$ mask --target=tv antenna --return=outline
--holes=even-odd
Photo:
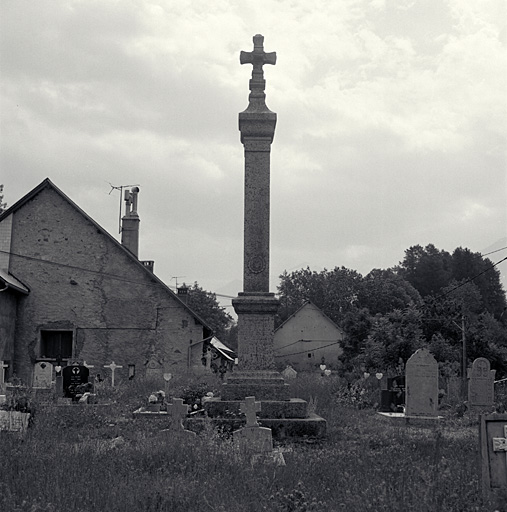
[[[121,226],[122,208],[123,190],[129,188],[133,187],[137,187],[141,186],[137,184],[135,185],[127,185],[115,186],[108,182],[111,187],[111,191],[110,189],[109,196],[113,191],[114,190],[118,190],[120,191],[119,212],[119,233],[121,233]]]
[[[178,280],[179,278],[183,278],[187,276],[172,276],[170,280],[175,279],[176,285],[176,290],[178,290]]]

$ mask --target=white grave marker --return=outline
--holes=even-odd
[[[52,384],[52,380],[53,368],[52,364],[48,362],[39,362],[34,365],[33,386],[34,388],[43,389],[50,389]]]
[[[124,367],[120,365],[116,365],[114,361],[112,361],[112,363],[108,365],[104,365],[104,368],[110,368],[112,373],[111,378],[112,379],[111,382],[112,387],[114,387],[115,383],[115,370],[123,368]]]

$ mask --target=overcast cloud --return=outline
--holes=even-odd
[[[275,292],[279,273],[307,266],[317,270],[343,265],[365,275],[374,268],[386,268],[399,264],[409,246],[433,244],[450,252],[459,246],[484,253],[507,247],[507,88],[506,13],[504,0],[255,0],[159,0],[59,0],[43,1],[5,0],[0,3],[1,98],[0,183],[4,183],[4,199],[11,205],[47,177],[108,231],[118,238],[119,192],[109,185],[139,185],[140,259],[155,259],[155,273],[168,284],[197,281],[205,289],[234,296],[241,290],[243,230],[243,150],[238,129],[238,113],[246,108],[251,66],[239,64],[239,52],[253,50],[252,35],[262,33],[266,52],[277,51],[277,66],[265,66],[267,105],[279,115],[271,156],[271,283]],[[495,262],[507,255],[505,249],[489,256]],[[507,264],[498,265],[505,279]]]

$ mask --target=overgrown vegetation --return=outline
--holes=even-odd
[[[403,261],[396,267],[387,270],[375,269],[365,276],[344,267],[316,272],[308,268],[281,275],[279,289],[281,307],[276,322],[280,324],[301,307],[309,299],[346,332],[340,361],[326,361],[328,367],[344,373],[360,367],[369,372],[388,372],[409,358],[417,348],[427,347],[439,362],[453,369],[452,374],[457,375],[461,362],[462,347],[464,338],[468,364],[478,357],[486,357],[497,372],[497,379],[507,376],[507,301],[496,263],[478,253],[459,247],[451,254],[430,244],[423,248],[419,245],[407,248]]]
[[[361,401],[352,400],[349,388],[338,378],[300,375],[292,384],[292,395],[311,401],[316,411],[328,420],[328,436],[322,440],[301,439],[277,445],[283,450],[287,466],[253,465],[235,456],[231,439],[219,435],[210,425],[193,443],[168,437],[159,422],[147,423],[132,419],[132,411],[145,403],[155,383],[146,381],[128,382],[117,388],[100,389],[100,401],[110,405],[61,407],[37,405],[34,424],[24,436],[1,432],[0,510],[15,512],[88,512],[92,510],[151,512],[209,511],[232,512],[268,511],[272,512],[341,511],[420,511],[473,512],[491,510],[482,500],[479,490],[478,431],[477,419],[465,413],[460,416],[452,406],[443,411],[445,418],[435,429],[400,426],[381,419],[370,404],[378,390],[366,390]],[[175,377],[171,382],[169,395],[219,390],[220,381],[211,377],[196,380]]]

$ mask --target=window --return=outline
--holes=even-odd
[[[72,358],[73,331],[51,331],[47,330],[45,331],[41,331],[41,358],[54,359],[60,357],[63,359],[68,359]]]
[[[308,358],[312,358],[312,353],[308,353]]]
[[[188,326],[188,320],[182,320],[182,328],[187,328]]]

